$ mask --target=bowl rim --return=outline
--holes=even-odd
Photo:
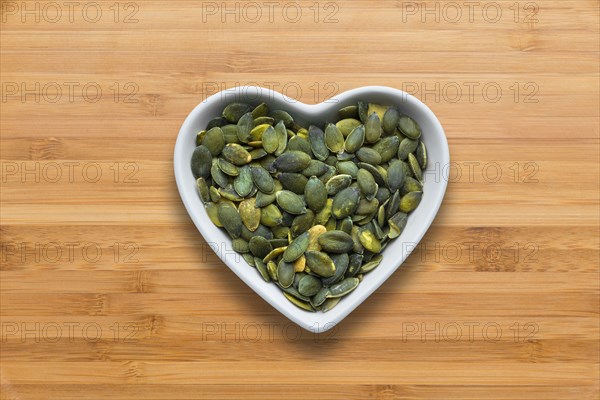
[[[218,92],[205,99],[188,114],[179,131],[174,148],[174,174],[180,196],[189,216],[198,230],[209,244],[212,233],[222,230],[211,223],[206,214],[195,188],[184,176],[189,168],[189,160],[182,156],[192,144],[197,131],[193,130],[194,123],[204,110],[219,102],[223,106],[231,102],[226,97],[247,97],[249,92],[261,96],[267,95],[270,101],[285,101],[293,111],[314,116],[332,107],[331,104],[339,104],[352,99],[357,100],[361,98],[374,96],[397,97],[400,104],[418,108],[433,125],[440,147],[440,158],[435,162],[449,166],[450,160],[449,148],[445,132],[439,120],[430,108],[413,95],[398,89],[384,86],[366,86],[353,89],[340,93],[327,100],[317,104],[306,104],[296,100],[290,103],[290,98],[274,90],[255,86],[236,86]],[[263,280],[255,270],[251,269],[255,277],[249,275],[220,252],[213,249],[219,258],[245,283],[262,298],[286,317],[303,328],[314,333],[321,333],[333,328],[369,297],[374,292],[400,267],[428,230],[436,216],[442,203],[446,191],[448,179],[441,179],[436,183],[438,190],[429,207],[421,212],[425,222],[411,237],[413,246],[403,249],[400,259],[391,261],[395,264],[367,286],[364,280],[359,287],[363,286],[361,291],[357,290],[349,295],[332,310],[327,313],[318,312],[312,313],[296,307],[284,297],[281,290],[277,287],[278,297],[271,289],[263,290],[265,285],[276,286]],[[244,260],[242,268],[249,269]],[[200,204],[199,208],[192,204]],[[226,93],[225,100],[222,93]]]

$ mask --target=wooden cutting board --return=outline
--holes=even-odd
[[[2,1],[1,50],[2,93],[1,108],[1,391],[3,399],[399,399],[552,399],[597,399],[599,392],[599,12],[597,0],[555,0],[475,2],[333,1],[234,2],[97,0],[93,2]],[[296,327],[245,286],[209,249],[187,215],[177,193],[172,170],[173,145],[184,118],[203,99],[221,89],[248,84],[270,87],[304,103],[322,102],[345,90],[366,85],[385,85],[409,91],[429,105],[445,126],[453,164],[436,172],[450,183],[445,201],[432,228],[401,269],[347,319],[320,337]]]

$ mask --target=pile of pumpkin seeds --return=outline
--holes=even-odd
[[[278,285],[290,302],[307,311],[328,311],[357,287],[364,275],[377,267],[382,260],[381,252],[391,240],[400,236],[407,222],[408,214],[419,206],[423,189],[423,171],[427,165],[427,150],[421,138],[421,129],[416,122],[393,107],[359,102],[339,110],[339,120],[322,127],[301,125],[285,110],[272,110],[264,103],[255,107],[240,102],[227,105],[220,116],[210,121],[206,129],[197,134],[191,165],[201,199],[212,222],[226,231],[232,239],[232,247],[251,266],[256,268],[264,280]]]

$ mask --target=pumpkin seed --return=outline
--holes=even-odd
[[[392,107],[387,110],[384,115],[382,122],[382,126],[383,130],[387,135],[391,135],[395,132],[400,116],[398,110]]]
[[[415,156],[412,153],[408,155],[408,160],[410,168],[414,177],[422,184],[423,184],[423,177],[421,168]]]
[[[289,263],[294,262],[302,256],[306,250],[309,244],[309,233],[305,232],[294,239],[287,248],[283,255],[283,260]]]
[[[240,145],[235,143],[228,143],[224,148],[222,152],[223,157],[228,161],[233,164],[237,166],[242,166],[247,164],[251,162],[252,158],[249,152]]]
[[[368,111],[368,105],[367,103],[362,101],[358,101],[357,104],[358,112],[360,121],[364,123],[366,123],[369,114]]]
[[[325,142],[325,135],[323,131],[319,128],[313,125],[309,126],[309,140],[311,147],[312,152],[317,159],[322,161],[326,160],[329,155],[329,150]]]
[[[350,278],[346,278],[340,282],[331,286],[329,289],[330,292],[327,298],[336,298],[341,297],[346,295],[352,291],[357,287],[359,283],[359,279],[352,277]]]
[[[331,294],[328,287],[322,287],[310,300],[310,304],[315,308],[319,307],[327,300],[327,296]]]
[[[370,172],[365,169],[360,168],[358,174],[357,181],[360,190],[367,200],[372,200],[377,192],[378,186],[373,176]]]
[[[326,146],[331,153],[342,153],[344,150],[344,137],[342,133],[336,125],[329,123],[325,131],[325,136],[324,138]]]
[[[291,214],[297,215],[306,213],[307,210],[305,206],[304,202],[301,197],[294,193],[290,191],[286,190],[281,190],[276,195],[276,201],[280,208],[287,212]]]
[[[410,138],[406,138],[401,141],[401,142],[399,146],[398,153],[398,158],[403,161],[407,159],[409,154],[414,152],[417,149],[419,142],[418,140],[408,139]]]
[[[390,163],[388,170],[388,177],[387,175],[388,186],[391,192],[395,192],[404,185],[405,176],[404,171],[403,164],[399,161],[395,160]]]
[[[283,222],[283,217],[278,207],[274,204],[269,204],[269,205],[261,209],[261,223],[267,227],[275,227],[279,225]]]
[[[421,134],[421,130],[419,126],[416,121],[409,117],[404,115],[399,118],[398,124],[398,128],[402,134],[411,139],[416,139],[420,138]]]
[[[360,274],[368,273],[374,269],[379,266],[383,258],[383,256],[381,255],[377,255],[367,263],[363,264],[359,271]]]
[[[420,202],[422,197],[422,192],[410,192],[402,197],[400,201],[399,210],[405,213],[408,213],[416,209]]]
[[[212,155],[210,151],[206,146],[201,145],[196,147],[192,155],[191,166],[192,172],[195,178],[195,179],[202,178],[207,179],[210,175],[210,171],[212,167]]]
[[[382,128],[381,120],[377,113],[373,113],[367,118],[367,122],[365,124],[365,141],[368,143],[374,143],[378,142],[381,138]]]
[[[287,288],[293,284],[295,272],[293,264],[285,262],[286,261],[281,260],[278,265],[277,274],[279,283],[282,287]]]
[[[205,147],[209,149],[209,150],[214,158],[219,155],[223,149],[225,145],[225,141],[223,132],[220,127],[214,127],[207,132],[202,143]]]
[[[311,297],[315,295],[322,289],[323,285],[320,279],[310,275],[306,275],[300,279],[298,287],[298,292],[304,296]]]
[[[224,202],[219,204],[217,213],[219,221],[221,222],[223,226],[232,238],[238,238],[241,234],[242,225],[242,221],[240,216],[236,208],[232,205]]]
[[[363,264],[363,256],[362,254],[354,253],[349,258],[349,262],[348,267],[344,276],[347,278],[352,277],[354,277],[358,272]]]
[[[207,203],[211,201],[209,188],[204,178],[201,177],[196,180],[196,186],[199,193],[201,199],[203,203]]]
[[[365,129],[363,125],[357,127],[348,135],[344,144],[344,148],[346,152],[350,153],[354,153],[364,144],[365,138]]]
[[[252,110],[251,114],[254,119],[262,117],[267,116],[269,112],[269,108],[267,104],[265,103],[261,103]]]
[[[279,146],[279,139],[278,134],[275,129],[271,126],[264,131],[262,138],[262,145],[264,149],[267,153],[271,154],[276,152]],[[286,136],[287,139],[287,133]]]
[[[345,119],[341,120],[335,124],[344,137],[344,138],[348,137],[351,132],[356,128],[361,125],[362,125],[361,121],[351,118],[347,118],[349,119]]]
[[[321,307],[321,311],[324,313],[328,312],[340,303],[341,297],[337,297],[335,298],[329,298],[325,300]]]
[[[239,176],[234,180],[234,186],[235,190],[239,195],[240,197],[244,197],[248,196],[251,192],[254,186],[252,175],[252,168],[248,165],[244,165],[240,170]]]
[[[287,151],[277,158],[273,165],[276,170],[283,172],[300,172],[306,168],[309,164],[311,160],[310,156],[307,153],[299,151]]]
[[[349,175],[354,179],[356,179],[358,172],[358,168],[357,166],[354,162],[350,161],[340,161],[336,163],[336,165],[337,171],[341,174]]]
[[[275,183],[268,171],[261,167],[257,166],[253,166],[251,169],[251,180],[262,193],[267,194],[271,194],[275,192]]]
[[[307,168],[306,168],[301,172],[305,177],[309,178],[313,176],[319,177],[329,171],[329,166],[325,162],[318,160],[311,160]]]
[[[196,142],[195,140],[196,146],[200,146],[201,145],[204,138],[206,134],[206,132],[207,131],[203,130],[199,132],[198,132],[196,136]]]
[[[311,305],[310,303],[300,300],[292,295],[286,292],[283,292],[284,296],[292,303],[298,307],[306,311],[313,312],[315,312],[315,310]]]
[[[328,253],[334,253],[336,254],[349,252],[354,246],[354,242],[352,238],[348,233],[338,230],[333,231],[324,233],[319,237],[318,242],[322,250]]]
[[[305,187],[304,195],[307,205],[312,211],[317,212],[321,211],[325,207],[327,200],[328,195],[326,187],[316,176],[312,176],[308,181]]]
[[[390,136],[385,138],[384,138],[374,145],[373,149],[379,153],[381,157],[381,163],[386,163],[393,159],[397,155],[400,142],[400,138],[397,136]]]
[[[277,157],[284,153],[287,147],[288,143],[288,133],[282,120],[275,126],[275,130],[278,144],[276,149],[274,153]]]
[[[223,117],[230,123],[237,123],[242,116],[247,113],[252,111],[252,107],[250,105],[243,103],[232,103],[227,105],[223,111]]]
[[[207,131],[215,127],[220,127],[224,126],[228,124],[228,121],[223,117],[217,117],[213,119],[207,124],[206,131]]]
[[[251,113],[248,113],[243,115],[240,119],[237,124],[237,135],[239,140],[243,143],[247,143],[251,140],[249,136],[251,131],[254,127],[254,119]]]
[[[333,216],[337,219],[342,219],[353,214],[356,210],[358,206],[360,195],[360,191],[356,188],[350,187],[343,190],[336,194],[333,200],[331,211]]]
[[[262,261],[268,254],[272,252],[273,250],[271,243],[266,238],[258,236],[253,236],[249,242],[249,250],[255,257],[259,257]]]
[[[381,250],[381,243],[379,239],[369,230],[363,228],[359,233],[359,238],[360,242],[365,249],[373,253],[379,253]]]
[[[250,198],[241,202],[238,207],[238,211],[242,220],[242,222],[247,229],[253,232],[257,230],[260,223],[261,210],[256,207],[256,198]]]
[[[322,252],[318,251],[306,251],[305,255],[306,259],[306,264],[310,271],[320,276],[325,278],[333,276],[335,273],[336,268],[333,262],[330,257],[326,254]]]
[[[382,162],[381,154],[371,148],[363,147],[356,152],[357,158],[361,161],[373,165],[378,165]]]
[[[358,107],[355,105],[351,105],[343,108],[338,111],[338,114],[341,119],[352,118],[357,118],[359,117],[358,112]]]
[[[322,284],[325,286],[330,286],[340,281],[344,276],[347,269],[349,265],[349,257],[347,253],[342,253],[336,254],[331,255],[331,258],[334,263],[336,267],[335,273],[332,277],[322,279]]]
[[[418,162],[421,168],[424,169],[427,167],[427,151],[425,145],[421,140],[418,147],[417,146],[416,157]]]
[[[334,196],[344,189],[348,188],[352,182],[353,179],[351,175],[340,174],[335,176],[328,180],[325,186],[328,196]]]
[[[276,124],[280,122],[283,122],[286,127],[286,128],[290,128],[292,125],[294,121],[293,117],[290,114],[283,110],[275,110],[270,113],[270,117],[274,118]]]
[[[277,176],[277,178],[284,189],[291,191],[297,194],[304,194],[305,188],[308,182],[308,178],[302,174],[296,173],[282,173]]]
[[[407,223],[408,214],[402,212],[398,212],[388,220],[388,224],[390,229],[388,235],[389,238],[392,239],[396,238],[401,235]]]
[[[308,209],[306,213],[295,217],[291,225],[290,230],[292,237],[295,237],[309,230],[313,224],[315,219],[315,215],[312,210]]]

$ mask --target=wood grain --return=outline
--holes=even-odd
[[[220,2],[97,1],[102,15],[96,23],[88,2],[77,6],[71,18],[65,5],[59,20],[46,1],[1,2],[1,136],[0,373],[1,399],[317,399],[596,399],[599,394],[599,144],[599,6],[596,0],[516,2],[505,0],[479,3],[472,12],[462,2],[344,1],[327,2],[301,1],[279,3],[269,21],[269,6],[259,2],[261,21],[255,23],[247,2],[224,2],[228,15]],[[302,102],[315,103],[357,86],[385,85],[408,90],[431,106],[446,129],[452,158],[447,196],[434,225],[403,266],[373,296],[333,330],[321,336],[302,331],[260,299],[222,264],[193,226],[177,194],[172,171],[172,151],[179,127],[191,108],[217,90],[252,83],[273,87]],[[303,16],[295,23],[295,7],[300,4]]]

